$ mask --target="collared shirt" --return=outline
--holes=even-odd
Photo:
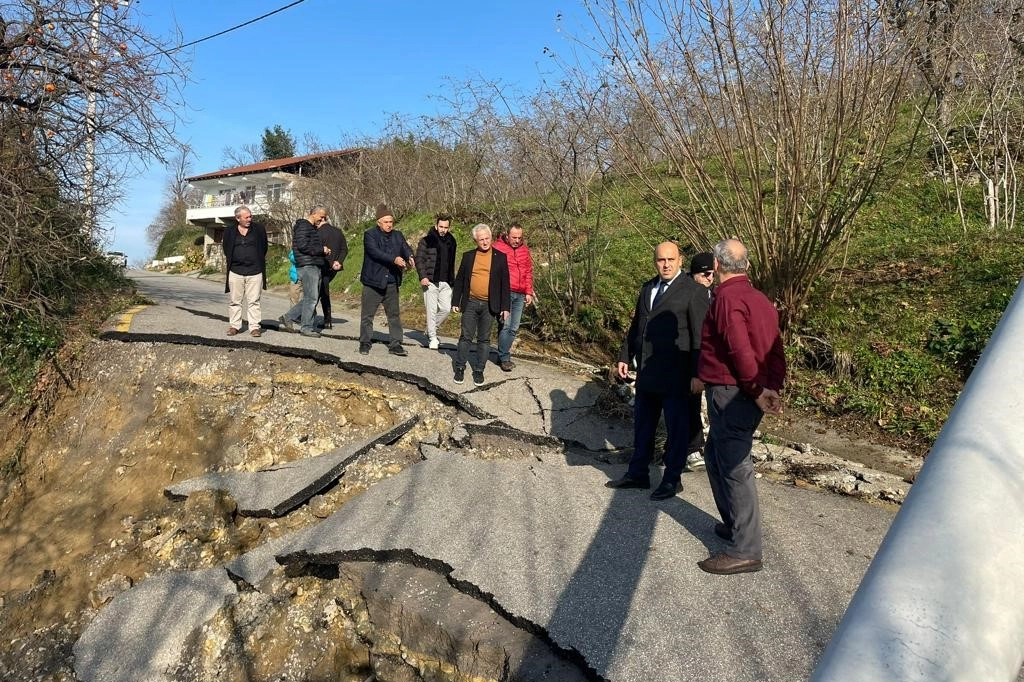
[[[658,284],[653,287],[649,303],[649,307],[653,307],[654,302],[657,297],[659,289],[663,281],[659,279]],[[667,290],[676,280],[679,276],[678,271],[676,275],[672,280],[668,281],[665,290],[667,293]]]
[[[764,388],[779,390],[783,387],[786,369],[784,350],[778,327],[778,313],[769,299],[751,285],[748,278],[744,275],[731,278],[718,286],[702,330],[701,352],[698,364],[698,377],[707,384],[735,385],[752,398],[756,399]]]

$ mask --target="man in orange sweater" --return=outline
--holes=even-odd
[[[477,224],[471,232],[478,248],[464,253],[453,285],[452,312],[462,313],[461,333],[454,368],[454,382],[462,385],[469,354],[469,347],[475,335],[476,347],[476,362],[473,368],[473,384],[480,387],[484,382],[484,370],[489,355],[491,326],[495,318],[508,322],[510,305],[510,286],[508,262],[504,254],[492,248],[492,235],[490,227],[485,224]]]

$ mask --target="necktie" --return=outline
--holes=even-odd
[[[652,302],[652,308],[656,305],[667,289],[668,285],[664,280],[659,283],[658,289]]]

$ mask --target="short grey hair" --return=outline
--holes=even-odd
[[[737,240],[723,240],[715,244],[714,251],[714,257],[718,264],[719,271],[726,274],[738,274],[746,272],[749,265],[748,252],[745,246]]]
[[[326,214],[327,212],[326,208],[322,204],[317,204],[312,207],[309,211],[307,215],[312,215],[315,213],[322,211]]]
[[[480,233],[485,232],[489,235],[488,236],[492,235],[492,231],[489,225],[482,223],[475,225],[472,229],[472,236],[474,240],[478,237]]]
[[[243,211],[247,212],[252,215],[251,209],[246,205],[239,205],[234,211],[234,215],[235,219],[238,219],[240,215]]]

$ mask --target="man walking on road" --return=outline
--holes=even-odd
[[[652,458],[655,431],[662,413],[665,417],[667,440],[662,481],[650,495],[652,501],[673,498],[682,489],[681,476],[685,462],[688,437],[688,412],[692,379],[696,374],[696,365],[701,345],[701,329],[708,306],[704,290],[687,276],[680,276],[681,255],[677,243],[663,242],[655,249],[654,262],[659,274],[641,287],[631,324],[619,354],[616,370],[621,379],[627,378],[631,362],[635,360],[637,370],[634,405],[634,451],[625,476],[605,483],[610,488],[650,488],[649,466]]]
[[[330,285],[335,277],[344,267],[344,261],[348,254],[347,241],[342,231],[327,221],[319,230],[323,243],[329,250],[330,255],[325,259],[325,263],[322,269],[319,290],[319,300],[322,308],[324,321],[323,329],[332,329],[332,309],[330,295]]]
[[[694,390],[706,390],[710,429],[705,455],[708,478],[722,523],[715,526],[715,533],[728,542],[726,550],[698,563],[701,570],[716,574],[731,574],[758,571],[762,566],[762,543],[761,520],[751,453],[753,435],[765,412],[779,414],[783,409],[779,391],[783,388],[786,365],[776,309],[765,295],[752,286],[746,274],[749,266],[747,250],[740,241],[732,239],[719,242],[714,249],[714,267],[720,281],[704,327],[697,379],[693,381]]]
[[[324,207],[319,205],[312,208],[307,217],[298,219],[293,228],[293,247],[299,279],[303,290],[302,300],[279,319],[282,327],[288,331],[295,331],[296,322],[300,325],[300,334],[309,337],[319,337],[320,333],[313,326],[316,305],[319,295],[321,271],[325,263],[325,256],[330,255],[330,249],[322,242],[318,229],[327,222],[327,213]]]
[[[415,258],[416,266],[423,292],[426,317],[426,331],[429,349],[439,349],[437,330],[451,312],[452,288],[457,246],[455,238],[450,234],[451,216],[444,214],[437,214],[433,228],[418,243]]]
[[[509,319],[510,291],[508,264],[504,254],[491,248],[491,228],[485,224],[477,224],[471,232],[478,248],[464,253],[453,286],[452,310],[457,313],[462,312],[462,325],[454,371],[454,382],[461,385],[464,381],[464,372],[468,362],[469,348],[475,334],[476,342],[476,362],[472,373],[474,385],[481,386],[484,382],[484,371],[489,355],[491,326],[496,317],[505,322]]]
[[[266,288],[266,256],[268,248],[268,238],[264,226],[252,222],[252,213],[246,205],[235,208],[236,226],[225,228],[222,245],[227,269],[225,292],[230,294],[228,311],[229,323],[228,336],[238,335],[242,325],[242,298],[247,302],[246,314],[251,337],[262,336],[261,323],[261,291]]]
[[[511,359],[510,350],[516,338],[524,309],[534,301],[534,294],[532,272],[532,260],[529,248],[525,243],[523,229],[518,223],[512,223],[506,235],[498,238],[494,245],[495,249],[505,254],[508,262],[511,292],[511,305],[509,318],[507,323],[499,321],[498,346],[498,361],[502,371],[511,372],[515,366]]]
[[[368,355],[371,348],[374,317],[378,308],[383,305],[389,328],[389,353],[399,356],[409,355],[402,345],[403,329],[400,317],[399,300],[399,291],[404,270],[416,266],[411,249],[402,233],[394,229],[395,221],[392,211],[382,203],[377,209],[377,226],[365,231],[363,239],[364,253],[360,279],[363,286],[361,301],[361,316],[359,346],[359,354]]]

